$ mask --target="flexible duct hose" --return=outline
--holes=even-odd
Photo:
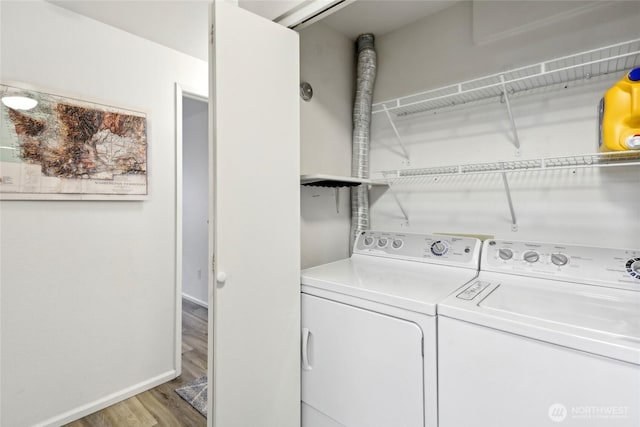
[[[353,116],[352,161],[351,172],[353,177],[362,178],[369,178],[369,158],[372,96],[376,73],[376,53],[374,47],[374,37],[371,33],[358,36],[357,43],[357,72],[356,89]],[[369,210],[368,189],[366,184],[351,188],[351,210],[352,214],[351,227],[351,251],[357,235],[362,231],[369,229]]]

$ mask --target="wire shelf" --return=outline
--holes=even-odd
[[[419,183],[422,179],[437,176],[446,176],[505,173],[559,169],[573,169],[578,168],[640,165],[640,150],[638,151],[625,151],[589,154],[573,156],[554,157],[524,160],[455,165],[430,168],[397,170],[379,172],[384,177],[383,181],[391,184],[410,183]]]
[[[339,187],[349,187],[358,186],[363,184],[372,185],[387,185],[384,183],[369,179],[351,177],[319,174],[300,175],[300,184],[305,186],[326,187],[334,188]]]
[[[566,56],[456,84],[374,104],[371,113],[376,114],[387,112],[402,116],[465,104],[478,102],[502,97],[505,89],[510,95],[577,81],[586,81],[599,76],[625,71],[640,65],[640,38],[630,41]]]

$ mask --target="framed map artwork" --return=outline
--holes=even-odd
[[[1,200],[145,200],[148,194],[147,157],[147,122],[145,114],[0,84],[0,196]]]

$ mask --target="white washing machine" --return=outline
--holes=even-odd
[[[366,231],[356,238],[353,254],[350,258],[304,270],[301,275],[302,291],[302,427],[437,427],[436,303],[474,279],[479,266],[480,243],[477,239],[442,236]]]
[[[484,243],[479,277],[471,284],[438,305],[439,427],[534,427],[555,426],[640,427],[640,250],[623,250],[552,244],[491,240]]]

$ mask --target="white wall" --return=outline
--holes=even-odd
[[[640,13],[638,3],[629,1],[612,2],[607,6],[584,13],[572,18],[522,32],[514,36],[480,44],[474,42],[474,29],[484,29],[483,36],[488,39],[488,28],[503,29],[503,16],[474,12],[473,2],[466,1],[417,21],[401,29],[376,38],[379,66],[374,95],[374,103],[442,86],[557,57],[638,37],[637,20]],[[539,8],[557,9],[557,1],[491,1],[515,22],[526,22],[532,4]],[[570,0],[569,3],[592,3]],[[487,7],[484,1],[474,2]]]
[[[1,425],[17,427],[39,424],[57,425],[175,376],[175,319],[176,315],[175,280],[175,138],[174,85],[176,81],[207,94],[207,63],[80,16],[46,2],[2,2],[1,7],[1,81],[22,81],[63,95],[146,112],[148,116],[150,199],[144,202],[0,201],[1,337]]]
[[[346,37],[320,23],[300,31],[301,80],[311,83],[315,94],[310,102],[301,101],[301,174],[324,174],[351,176],[351,146],[354,79],[354,44]],[[349,257],[350,194],[348,189],[339,189],[339,206],[336,210],[335,189],[301,186],[301,265],[305,268],[343,258]]]
[[[500,175],[480,175],[462,177],[434,178],[424,185],[398,188],[399,196],[409,214],[410,220],[406,225],[390,193],[377,189],[373,191],[372,228],[434,232],[457,232],[491,234],[501,238],[565,242],[618,247],[637,247],[640,230],[637,214],[640,209],[637,188],[640,178],[640,168],[626,167],[617,169],[590,169],[516,174],[511,181],[514,205],[518,221],[518,232],[511,231],[509,211]],[[374,97],[379,101],[445,85],[495,72],[638,37],[637,26],[640,16],[637,2],[620,2],[540,27],[478,45],[474,43],[473,28],[490,28],[497,15],[475,14],[471,3],[464,2],[380,38],[377,42],[380,68]],[[410,151],[411,165],[404,164],[386,119],[379,115],[373,117],[372,170],[425,167],[591,153],[596,151],[597,105],[603,93],[621,74],[593,80],[586,85],[569,84],[568,88],[515,98],[512,102],[522,145],[520,157],[516,157],[505,107],[498,102],[478,106],[405,117],[396,123]],[[523,12],[517,2],[497,2],[513,14]],[[555,8],[551,2],[538,2],[541,8]]]
[[[204,306],[208,306],[208,284],[207,280],[208,266],[208,182],[209,178],[208,169],[208,106],[206,102],[183,97],[183,251],[182,278],[183,294],[187,298]]]

